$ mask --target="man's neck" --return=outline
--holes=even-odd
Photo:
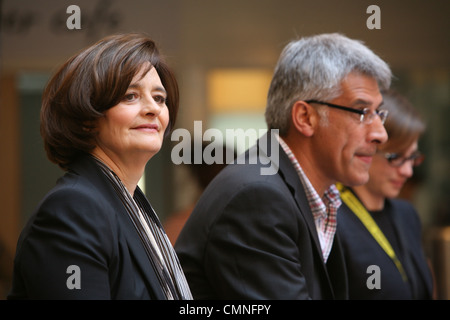
[[[319,197],[323,198],[325,192],[334,182],[329,179],[319,171],[317,167],[317,163],[311,156],[307,149],[299,148],[297,143],[294,143],[287,135],[286,137],[282,137],[283,141],[287,144],[296,158],[304,173],[319,196]]]

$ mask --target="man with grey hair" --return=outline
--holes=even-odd
[[[380,90],[390,87],[391,72],[387,64],[360,42],[338,34],[323,34],[304,38],[289,43],[283,51],[276,67],[269,91],[265,116],[269,131],[257,144],[243,155],[248,160],[229,165],[213,180],[205,191],[180,235],[175,247],[194,296],[198,299],[347,299],[347,279],[339,240],[335,235],[337,210],[341,203],[338,192],[334,184],[338,181],[351,186],[367,183],[369,166],[379,144],[388,140],[383,124],[388,112],[380,109],[382,98]],[[262,175],[260,169],[268,164],[277,168],[276,174]]]

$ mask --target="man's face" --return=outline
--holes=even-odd
[[[320,126],[315,134],[318,146],[316,159],[318,159],[320,168],[327,178],[351,186],[365,184],[369,178],[369,169],[378,144],[386,142],[388,137],[380,118],[377,115],[369,125],[360,121],[360,115],[343,110],[328,107],[328,124]],[[379,91],[378,85],[375,79],[358,73],[351,73],[342,81],[342,93],[339,97],[327,102],[356,109],[369,108],[372,113],[379,108],[382,103],[382,96]]]

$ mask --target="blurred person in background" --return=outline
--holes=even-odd
[[[338,184],[343,204],[339,210],[337,232],[341,240],[348,271],[350,299],[432,299],[432,275],[422,247],[421,223],[418,214],[412,204],[405,200],[396,199],[406,181],[413,176],[413,169],[422,163],[424,156],[419,152],[418,142],[425,129],[425,124],[408,100],[397,92],[390,90],[383,93],[383,108],[390,112],[385,125],[389,137],[387,143],[380,145],[369,170],[369,182],[360,186],[348,187]],[[376,266],[377,270],[368,270],[369,266]]]
[[[185,164],[189,170],[190,175],[197,187],[200,195],[212,180],[227,164],[227,154],[233,154],[233,160],[236,156],[236,152],[226,145],[213,142],[209,143],[201,142],[202,146],[201,150],[202,155],[206,148],[215,150],[215,151],[210,155],[216,159],[219,157],[213,153],[220,150],[221,156],[218,161],[214,161],[213,163],[206,163],[204,158],[202,156],[200,164],[195,162],[194,152],[191,152],[191,159],[190,164]],[[169,239],[173,245],[175,244],[179,234],[184,226],[191,213],[194,208],[199,196],[196,196],[191,203],[181,210],[173,213],[168,217],[164,223],[164,228]],[[195,146],[192,142],[190,150],[195,150]]]
[[[106,37],[72,57],[52,77],[44,92],[41,113],[41,132],[48,158],[67,172],[40,203],[22,232],[18,244],[14,263],[13,286],[8,299],[191,299],[190,291],[176,255],[155,212],[143,193],[137,185],[149,160],[160,150],[164,138],[173,128],[178,110],[178,86],[173,73],[162,58],[154,42],[143,34],[125,34]]]

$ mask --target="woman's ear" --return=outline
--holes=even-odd
[[[307,137],[311,137],[314,133],[315,127],[320,119],[318,114],[316,110],[312,106],[307,103],[303,101],[296,101],[292,108],[291,118],[292,124],[296,131],[300,132],[302,134]]]

